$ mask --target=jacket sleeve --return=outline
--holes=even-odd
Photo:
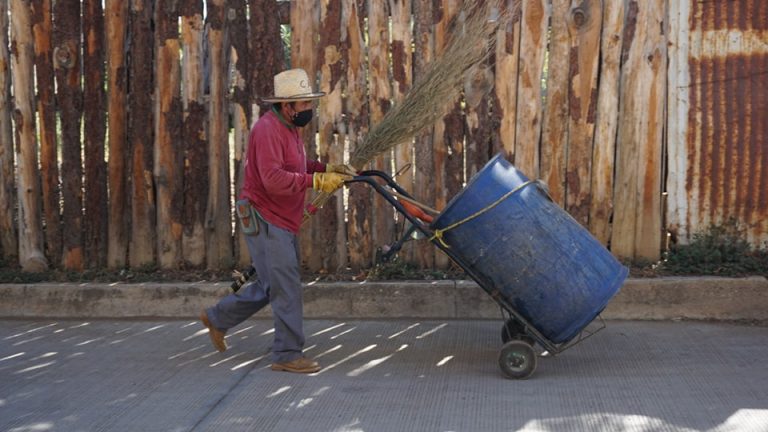
[[[316,172],[327,172],[326,168],[326,164],[318,161],[308,159],[307,162],[307,173],[312,174]]]
[[[268,193],[278,195],[288,195],[303,191],[312,186],[312,174],[290,172],[285,169],[285,160],[284,150],[281,144],[279,135],[267,128],[262,128],[258,134],[251,134],[251,140],[258,139],[258,143],[249,142],[249,148],[253,146],[256,152],[255,159],[262,182]]]

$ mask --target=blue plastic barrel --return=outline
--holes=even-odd
[[[493,296],[500,295],[537,330],[553,343],[567,342],[579,334],[604,308],[610,299],[617,293],[628,274],[628,270],[584,228],[559,206],[551,201],[539,184],[532,182],[499,154],[473,177],[465,189],[452,199],[445,209],[431,225],[435,231],[444,229],[477,213],[503,198],[497,205],[476,217],[441,233],[443,243],[465,269],[476,278],[483,289]]]

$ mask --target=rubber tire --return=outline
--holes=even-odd
[[[511,379],[525,379],[531,376],[534,372],[537,365],[537,356],[532,346],[527,342],[520,340],[511,340],[502,346],[500,351],[498,360],[501,371],[504,376]]]
[[[501,339],[504,344],[512,340],[522,340],[528,343],[532,346],[535,345],[535,340],[530,336],[525,333],[523,325],[518,321],[513,318],[509,318],[503,326],[501,330]]]

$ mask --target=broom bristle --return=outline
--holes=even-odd
[[[480,5],[476,0],[465,2],[445,51],[429,66],[424,74],[417,80],[401,103],[393,106],[355,149],[350,156],[350,164],[357,169],[362,168],[377,156],[393,147],[410,139],[425,128],[431,126],[446,114],[460,94],[467,72],[475,66],[487,59],[494,46],[495,38],[490,37],[500,24],[510,15],[508,10],[500,12],[498,19],[491,21],[489,18],[493,10],[499,10],[499,0],[489,0]]]
[[[411,139],[424,129],[431,126],[445,115],[459,96],[468,71],[488,58],[495,45],[495,31],[506,24],[519,6],[519,1],[511,8],[501,8],[502,0],[466,0],[463,5],[458,18],[453,24],[453,31],[445,50],[428,67],[424,74],[417,80],[401,102],[393,106],[355,149],[350,156],[350,164],[356,169],[361,169],[380,154]],[[321,193],[313,201],[313,205],[319,208],[330,198],[331,194]],[[498,16],[491,19],[493,11],[498,11]]]

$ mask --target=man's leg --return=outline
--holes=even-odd
[[[267,241],[271,258],[271,266],[267,269],[269,282],[269,300],[272,307],[274,321],[275,333],[273,348],[273,362],[278,363],[290,362],[302,357],[302,350],[305,342],[303,330],[303,310],[302,287],[300,277],[297,238],[293,233],[270,225],[268,229]]]
[[[204,311],[205,315],[201,319],[209,329],[214,344],[220,352],[226,349],[223,339],[223,335],[229,329],[237,325],[256,313],[269,303],[269,280],[259,276],[265,275],[269,266],[269,255],[264,253],[267,246],[266,232],[267,224],[259,220],[260,231],[258,235],[245,237],[253,265],[256,271],[252,277],[252,281],[243,286],[237,293],[231,294],[223,298],[214,306]]]
[[[275,371],[285,371],[299,373],[311,373],[319,371],[321,367],[318,363],[303,356],[302,350],[304,345],[302,288],[299,272],[299,250],[297,237],[289,232],[276,229],[275,240],[281,244],[273,250],[280,250],[279,261],[272,268],[270,274],[271,287],[270,292],[270,300],[274,316],[275,335],[273,349],[273,362],[270,368]],[[282,240],[286,234],[289,241]]]

